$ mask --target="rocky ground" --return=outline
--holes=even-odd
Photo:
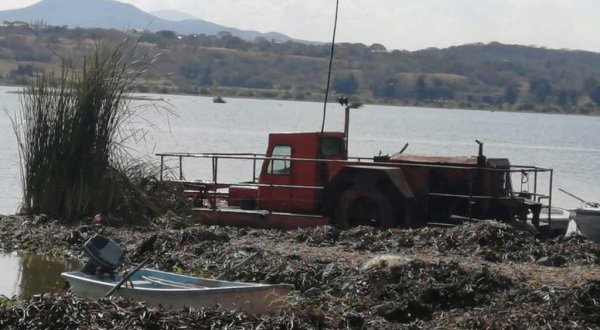
[[[126,249],[128,266],[150,257],[152,268],[210,278],[225,272],[227,280],[293,284],[295,289],[287,298],[286,307],[277,313],[258,317],[216,308],[168,312],[117,298],[91,301],[64,294],[47,294],[33,297],[30,301],[3,300],[0,304],[0,327],[19,329],[24,328],[206,329],[216,328],[307,329],[417,329],[421,328],[488,329],[600,329],[600,246],[580,238],[542,240],[502,224],[485,222],[444,229],[439,228],[381,231],[366,226],[344,231],[329,227],[290,231],[262,230],[243,228],[196,226],[181,218],[162,218],[145,227],[117,227],[100,224],[93,225],[63,226],[43,216],[32,218],[0,217],[0,251],[24,250],[42,255],[83,258],[79,246],[95,232],[111,237]],[[254,256],[242,267],[234,267],[250,256]]]

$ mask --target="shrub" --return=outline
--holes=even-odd
[[[46,214],[54,218],[70,221],[98,213],[107,213],[130,220],[134,220],[154,215],[158,210],[144,192],[145,186],[152,181],[156,172],[153,166],[132,158],[125,146],[127,140],[145,132],[132,128],[132,121],[140,107],[129,107],[128,98],[136,87],[136,78],[154,61],[147,55],[137,55],[137,48],[126,41],[114,45],[100,43],[86,56],[79,71],[64,64],[60,74],[44,73],[32,78],[21,98],[21,109],[13,119],[13,124],[18,140],[21,160],[23,188],[23,211],[29,214]]]

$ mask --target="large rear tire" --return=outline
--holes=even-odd
[[[357,226],[371,226],[382,229],[388,229],[397,226],[394,209],[387,196],[373,186],[364,185],[356,185],[344,191],[339,197],[338,203],[334,213],[334,225],[341,229],[346,229]]]

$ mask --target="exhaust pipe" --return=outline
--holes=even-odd
[[[347,160],[349,152],[348,150],[349,144],[349,135],[350,113],[350,108],[349,104],[348,97],[342,96],[343,97],[338,97],[338,101],[341,105],[345,107],[345,112],[344,133],[345,153],[345,157]]]

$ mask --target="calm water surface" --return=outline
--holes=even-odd
[[[554,184],[554,204],[570,208],[579,206],[578,202],[556,190],[561,187],[589,200],[600,201],[600,117],[595,117],[417,108],[368,105],[353,112],[350,130],[350,154],[354,156],[370,156],[397,152],[408,142],[407,153],[443,155],[477,155],[476,138],[485,143],[484,153],[489,157],[508,157],[513,164],[542,166],[555,169]],[[227,104],[213,104],[211,98],[191,96],[159,95],[147,95],[153,98],[164,98],[174,114],[145,107],[142,116],[156,125],[140,142],[131,147],[135,155],[152,157],[156,152],[241,152],[264,153],[269,132],[317,131],[321,127],[322,104],[301,102],[236,99],[227,99]],[[20,188],[17,147],[8,116],[0,114],[0,179],[4,186],[0,199],[0,213],[13,213],[18,207]],[[229,182],[252,179],[251,164],[221,162],[219,177]],[[187,162],[184,169],[187,179],[210,178],[209,162]],[[343,130],[343,109],[338,105],[331,104],[328,109],[326,130]],[[0,100],[9,113],[19,108],[19,95],[6,93],[15,88],[0,88]],[[136,124],[140,127],[150,126],[140,118]],[[133,101],[132,106],[142,106],[147,101]]]
[[[47,259],[32,255],[14,253],[10,254],[0,254],[0,294],[10,298],[14,296],[20,299],[28,299],[33,295],[48,292],[54,292],[64,287],[64,282],[60,277],[60,272],[79,270],[81,265],[75,261],[70,261]]]

